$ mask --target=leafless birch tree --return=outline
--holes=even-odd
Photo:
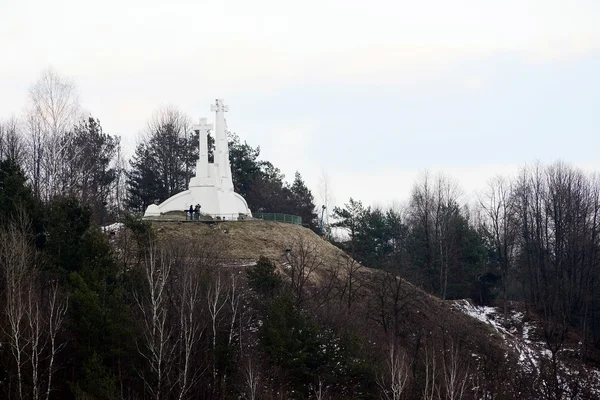
[[[14,224],[10,224],[0,231],[0,254],[2,270],[5,284],[5,294],[4,309],[8,322],[8,327],[2,327],[9,339],[10,349],[15,362],[17,381],[17,398],[24,399],[23,387],[24,383],[23,368],[26,361],[26,348],[29,344],[29,339],[27,331],[27,311],[28,301],[27,297],[30,274],[32,269],[33,253],[25,229]]]
[[[48,199],[62,192],[66,182],[70,177],[67,170],[70,155],[68,150],[73,138],[73,126],[80,117],[79,101],[74,84],[68,80],[60,76],[52,68],[43,72],[40,78],[30,89],[30,107],[26,120],[26,128],[25,132],[28,138],[30,160],[29,167],[36,195],[41,195]],[[43,188],[46,193],[40,193]]]
[[[449,345],[443,353],[442,375],[446,392],[446,399],[451,400],[458,400],[462,399],[466,392],[469,378],[468,364],[464,362],[459,352],[459,347],[451,339]]]
[[[58,342],[58,334],[62,331],[68,308],[68,299],[61,299],[60,296],[58,283],[55,282],[51,284],[47,301],[47,328],[49,344],[49,351],[47,387],[45,398],[49,400],[52,389],[52,379],[57,367],[56,355],[64,348],[66,342]]]
[[[173,264],[173,260],[165,250],[159,249],[154,242],[147,251],[143,265],[143,272],[146,286],[144,294],[136,294],[135,298],[139,309],[142,315],[143,329],[143,345],[138,347],[139,352],[146,359],[150,372],[150,377],[142,371],[141,376],[148,391],[155,400],[159,400],[167,395],[170,390],[169,374],[171,370],[175,347],[170,339],[174,329],[169,320],[169,311],[167,293],[166,289]]]
[[[498,262],[502,276],[502,286],[504,309],[504,315],[507,319],[507,288],[509,276],[514,265],[515,251],[516,242],[518,231],[518,224],[516,217],[515,197],[513,193],[513,187],[511,182],[501,177],[496,177],[490,183],[487,193],[481,197],[479,201],[484,214],[483,223],[483,227],[493,242],[494,247],[497,254]]]
[[[378,384],[380,388],[383,399],[390,400],[400,400],[407,391],[409,374],[410,374],[409,366],[404,353],[395,344],[391,343],[388,351],[385,370],[378,378]]]
[[[425,353],[424,366],[425,380],[423,388],[423,400],[430,400],[441,399],[438,381],[438,367],[436,364],[436,358],[435,349],[433,345],[425,347]]]
[[[194,257],[187,259],[180,260],[179,277],[180,286],[174,293],[179,296],[179,345],[181,349],[179,362],[180,368],[178,380],[178,399],[181,400],[188,396],[193,385],[198,377],[198,371],[193,369],[193,359],[194,351],[202,336],[202,332],[200,320],[201,304],[200,270],[195,263]]]
[[[225,306],[228,299],[227,288],[222,284],[220,275],[217,271],[216,277],[210,285],[207,294],[207,302],[212,329],[211,348],[213,355],[212,369],[213,385],[213,391],[217,382],[217,369],[215,357],[216,349],[217,335],[219,320],[222,311]]]
[[[246,393],[248,400],[256,400],[257,398],[259,382],[260,382],[260,374],[256,365],[252,360],[252,358],[248,358],[244,368],[244,381],[245,385]]]
[[[26,218],[21,218],[21,223],[11,223],[0,231],[0,258],[1,272],[4,279],[5,306],[3,310],[8,320],[8,326],[3,329],[8,337],[12,354],[15,362],[17,381],[17,399],[28,397],[37,400],[44,396],[48,400],[52,389],[52,381],[57,365],[56,355],[65,347],[65,342],[59,340],[59,335],[62,330],[67,310],[67,302],[60,299],[57,282],[46,287],[41,284],[35,264],[35,250],[30,238]],[[31,389],[30,395],[25,395],[24,390],[25,386]],[[43,386],[45,382],[46,386],[45,392]]]

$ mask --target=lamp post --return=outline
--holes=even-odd
[[[106,207],[108,203],[105,201],[103,201],[102,206],[102,220],[103,232],[106,233],[106,226],[107,212]]]
[[[320,222],[320,235],[323,236],[324,234],[323,230],[323,226],[324,220],[323,219],[324,213],[326,209],[326,206],[324,205],[322,205],[322,212]]]

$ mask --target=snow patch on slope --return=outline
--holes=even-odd
[[[508,314],[506,320],[496,307],[480,306],[473,305],[469,300],[459,300],[454,303],[454,308],[494,328],[503,338],[507,346],[515,350],[518,355],[519,363],[522,368],[529,372],[538,369],[541,357],[549,357],[543,342],[532,340],[534,328],[529,322],[524,321],[524,313],[512,310]]]
[[[523,313],[515,310],[510,310],[505,318],[503,314],[498,308],[477,306],[472,304],[469,300],[462,300],[454,301],[453,308],[480,321],[485,324],[490,326],[503,338],[506,345],[518,354],[518,363],[523,370],[539,377],[542,361],[550,361],[552,354],[541,339],[540,331],[541,327],[535,325],[533,321],[529,321]],[[600,371],[582,366],[588,376],[589,389],[595,398],[600,398]],[[578,377],[579,373],[574,365],[559,361],[559,368],[561,372],[558,383],[566,389],[568,385],[566,378]],[[562,353],[572,350],[565,348]],[[578,400],[582,396],[576,396]],[[545,385],[542,380],[540,384]]]

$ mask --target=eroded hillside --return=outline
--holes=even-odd
[[[332,325],[343,326],[350,323],[356,331],[369,340],[375,352],[383,352],[391,336],[400,345],[414,369],[425,363],[428,352],[451,353],[460,347],[463,366],[469,370],[472,390],[481,392],[474,397],[482,398],[491,393],[502,393],[510,398],[533,393],[550,393],[553,380],[547,377],[552,366],[552,354],[543,341],[543,325],[531,310],[525,313],[512,307],[509,318],[505,320],[497,309],[490,307],[477,307],[467,300],[455,301],[443,301],[388,273],[359,265],[339,249],[301,226],[261,221],[205,223],[165,222],[154,221],[153,226],[160,239],[190,242],[197,241],[216,244],[220,250],[224,266],[251,266],[261,256],[266,256],[276,263],[282,275],[289,281],[294,263],[311,263],[312,268],[303,268],[302,274],[309,275],[307,284],[301,289],[309,293],[305,306],[318,318],[327,319]],[[596,360],[589,360],[587,367],[576,368],[576,338],[572,334],[564,351],[557,355],[557,366],[555,384],[564,387],[565,398],[585,398],[596,393],[597,374],[593,366]],[[427,376],[414,372],[414,380],[427,380]],[[490,380],[485,386],[475,384],[475,379]],[[353,280],[355,293],[348,294],[350,280]],[[303,262],[292,258],[298,252],[302,253]],[[533,390],[530,385],[534,382],[541,387]],[[511,378],[499,378],[505,375]]]

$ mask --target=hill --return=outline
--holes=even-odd
[[[448,352],[460,348],[463,365],[481,379],[496,374],[496,381],[487,390],[499,393],[511,392],[517,398],[534,379],[540,381],[550,381],[545,375],[550,365],[558,366],[553,376],[560,376],[566,392],[567,378],[572,380],[580,379],[583,383],[577,385],[577,393],[595,393],[598,386],[596,369],[589,367],[577,368],[577,337],[569,338],[555,364],[553,355],[544,342],[541,319],[521,304],[511,304],[507,318],[495,307],[477,307],[470,300],[444,301],[391,274],[359,265],[342,251],[304,227],[274,222],[257,221],[201,223],[152,221],[152,225],[161,240],[171,239],[188,242],[197,241],[219,244],[223,266],[248,268],[262,255],[274,261],[282,275],[287,279],[293,274],[290,270],[294,255],[300,250],[305,263],[308,257],[314,269],[302,268],[309,282],[301,289],[313,294],[311,303],[303,305],[317,318],[329,321],[332,326],[344,326],[348,323],[365,338],[371,339],[375,351],[381,353],[390,337],[394,337],[413,364],[422,363],[428,351]],[[356,291],[353,301],[339,291],[347,290],[352,273]],[[327,301],[326,296],[333,298],[339,296],[339,301]],[[511,375],[510,379],[497,379],[504,374]],[[598,364],[595,358],[588,365]]]

